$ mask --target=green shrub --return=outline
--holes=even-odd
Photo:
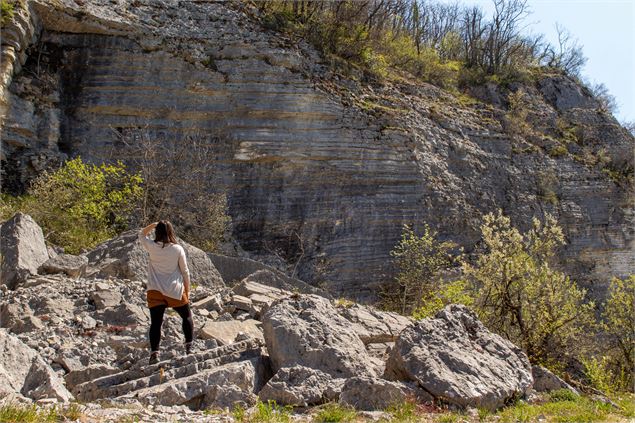
[[[417,408],[415,403],[411,401],[405,401],[400,403],[392,405],[384,411],[388,412],[391,416],[390,422],[401,422],[405,423],[409,422],[413,422],[417,420]]]
[[[348,422],[352,421],[356,418],[357,414],[355,410],[349,407],[341,405],[337,403],[329,403],[320,407],[318,413],[314,416],[314,421],[322,423],[327,423]]]
[[[0,407],[0,422],[7,423],[25,423],[54,422],[58,421],[58,413],[56,407],[42,408],[34,404],[30,405],[16,404],[6,404],[1,406]]]
[[[288,406],[284,406],[284,407],[277,405],[275,401],[270,400],[266,403],[259,401],[256,403],[254,411],[247,416],[247,421],[257,423],[255,422],[270,423],[286,423],[290,421],[290,416],[292,407]]]
[[[15,5],[14,1],[10,0],[0,0],[0,23],[3,25],[7,24],[13,18],[15,11]]]
[[[575,401],[579,399],[579,395],[575,394],[575,393],[568,389],[559,389],[553,391],[549,393],[549,397],[552,402],[565,401]]]
[[[608,380],[600,383],[610,390],[631,390],[634,382],[633,370],[635,366],[635,323],[634,319],[635,313],[635,275],[631,275],[626,279],[614,278],[610,282],[608,298],[604,307],[602,329],[609,337],[607,352],[609,357],[602,357],[601,369]]]
[[[122,163],[96,165],[84,163],[80,157],[66,162],[59,170],[42,174],[30,187],[26,196],[15,198],[5,195],[0,209],[3,220],[19,210],[31,215],[42,227],[48,241],[62,247],[69,253],[78,253],[84,248],[90,248],[108,239],[126,228],[133,211],[142,192],[140,176],[128,173]]]
[[[437,240],[437,234],[426,223],[423,228],[423,234],[419,237],[410,226],[404,225],[401,239],[391,252],[398,272],[394,283],[387,286],[381,294],[384,308],[409,316],[415,310],[422,306],[425,301],[431,301],[434,296],[438,286],[441,282],[440,272],[451,264],[453,260],[449,252],[453,245],[447,242],[441,242]]]
[[[523,234],[511,225],[511,221],[499,211],[485,216],[481,231],[487,251],[479,256],[474,264],[467,261],[463,262],[464,275],[473,285],[476,292],[475,306],[486,326],[524,348],[532,362],[547,364],[553,361],[560,361],[569,352],[573,342],[579,342],[583,334],[594,325],[594,302],[586,302],[586,291],[580,288],[567,276],[555,268],[555,255],[558,248],[564,244],[564,235],[555,218],[547,213],[543,222],[534,217],[531,229]]]
[[[474,302],[473,294],[467,282],[460,280],[447,282],[440,282],[438,286],[433,290],[425,294],[422,300],[422,304],[412,312],[412,317],[416,319],[421,319],[434,316],[440,310],[450,304],[462,304],[470,307]]]

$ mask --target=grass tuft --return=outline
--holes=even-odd
[[[349,407],[341,405],[337,403],[327,403],[319,409],[318,413],[315,415],[314,420],[315,422],[326,423],[349,422],[355,420],[357,414],[355,410]]]

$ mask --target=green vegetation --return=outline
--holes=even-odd
[[[42,174],[32,185],[25,196],[17,197],[3,196],[0,205],[0,216],[4,220],[18,211],[30,214],[42,226],[48,241],[62,247],[69,253],[78,253],[84,248],[90,248],[112,237],[126,228],[136,205],[142,194],[141,177],[127,172],[122,163],[96,165],[84,163],[80,157],[66,162],[59,170]]]
[[[405,401],[398,404],[395,404],[387,408],[385,411],[389,413],[391,417],[390,421],[397,423],[405,423],[416,422],[418,419],[417,410],[417,406],[415,402],[411,401]]]
[[[337,403],[329,403],[319,407],[317,414],[314,416],[313,421],[323,423],[328,423],[349,422],[355,420],[357,416],[357,414],[355,410],[349,407],[341,405]]]
[[[441,280],[440,272],[451,265],[452,259],[449,252],[453,245],[446,242],[440,242],[436,239],[437,233],[426,224],[423,228],[423,234],[419,237],[410,226],[404,225],[401,240],[391,252],[398,272],[394,283],[382,291],[382,299],[383,307],[390,310],[409,315],[422,307],[427,311],[445,297],[437,294],[437,287],[444,284]]]
[[[594,303],[585,301],[586,292],[578,287],[569,277],[555,269],[555,255],[558,248],[564,244],[564,236],[554,217],[547,214],[543,223],[534,217],[531,229],[523,234],[511,225],[510,219],[500,212],[486,215],[480,231],[488,251],[480,255],[474,264],[463,262],[464,276],[469,280],[476,291],[475,307],[484,323],[490,328],[523,348],[534,363],[548,364],[559,361],[572,342],[580,339],[585,330],[592,326]]]
[[[15,11],[15,2],[11,0],[0,0],[0,23],[3,25],[7,24],[13,18]]]
[[[512,134],[522,136],[528,136],[533,132],[531,127],[527,120],[529,113],[529,105],[526,94],[522,88],[508,94],[509,111],[506,115],[505,124],[507,131]]]
[[[34,404],[29,405],[19,404],[7,404],[0,406],[0,422],[7,423],[41,423],[46,422],[73,421],[81,419],[83,415],[78,404],[72,403],[66,406],[41,407]]]
[[[608,336],[607,355],[601,358],[599,362],[594,358],[586,362],[587,374],[589,374],[590,367],[597,369],[596,377],[589,377],[599,389],[609,392],[614,391],[622,391],[632,389],[634,381],[633,370],[635,366],[635,274],[625,279],[613,278],[609,290],[609,296],[605,304],[601,328]]]
[[[575,75],[584,62],[581,50],[566,39],[559,43],[559,49],[543,42],[542,38],[522,35],[524,19],[530,14],[526,2],[496,1],[496,13],[489,19],[480,7],[464,6],[454,3],[415,0],[373,1],[368,2],[315,0],[311,1],[265,0],[258,3],[265,28],[291,34],[306,39],[327,55],[339,57],[362,68],[369,79],[399,78],[403,71],[420,79],[445,88],[492,82],[504,85],[527,77],[533,69],[542,65]]]
[[[269,401],[265,403],[259,400],[256,404],[251,412],[238,405],[235,406],[232,412],[232,415],[236,421],[248,423],[286,423],[290,421],[292,407],[287,406],[283,407],[277,405],[275,401]]]

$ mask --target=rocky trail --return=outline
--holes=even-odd
[[[228,276],[242,273],[241,258],[216,258],[227,280],[205,253],[184,243],[197,285],[191,298],[197,335],[192,354],[185,356],[178,314],[168,311],[164,322],[160,363],[148,365],[147,332],[150,320],[144,301],[145,254],[129,232],[77,257],[58,253],[46,246],[41,230],[28,215],[18,214],[2,225],[3,278],[0,293],[0,372],[6,382],[0,388],[2,404],[37,402],[41,404],[80,402],[83,414],[91,421],[117,421],[129,415],[144,421],[203,421],[230,419],[229,413],[213,414],[205,410],[232,409],[239,405],[247,410],[259,401],[292,406],[305,413],[322,404],[335,402],[380,415],[389,407],[409,400],[435,407],[498,409],[512,398],[535,396],[532,385],[543,391],[571,387],[543,369],[532,367],[521,349],[487,330],[469,309],[456,305],[448,306],[434,318],[416,322],[408,318],[350,302],[335,300],[318,290],[252,261],[245,261],[243,268],[256,271],[237,281]]]

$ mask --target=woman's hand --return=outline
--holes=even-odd
[[[154,222],[142,229],[142,232],[145,237],[146,236],[155,229],[158,224],[158,222]]]

